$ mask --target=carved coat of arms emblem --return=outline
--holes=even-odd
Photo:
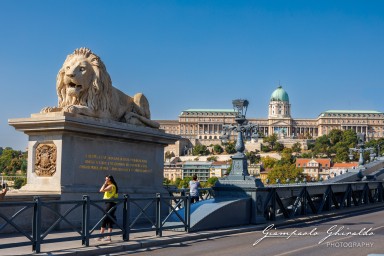
[[[56,171],[56,157],[57,153],[56,146],[52,143],[50,144],[39,144],[36,149],[35,158],[35,172],[37,176],[53,176],[53,175]]]

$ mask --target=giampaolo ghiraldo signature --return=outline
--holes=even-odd
[[[371,228],[363,228],[357,231],[352,231],[344,226],[332,225],[325,233],[320,231],[316,228],[311,229],[313,230],[307,231],[300,231],[296,230],[290,231],[279,231],[275,228],[273,223],[265,228],[262,232],[264,236],[254,242],[253,247],[263,240],[267,238],[282,238],[289,239],[292,237],[320,236],[323,237],[319,240],[318,244],[325,242],[328,238],[333,237],[339,237],[360,236],[365,237],[375,235]]]

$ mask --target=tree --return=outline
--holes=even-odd
[[[261,151],[264,152],[270,152],[271,150],[269,146],[265,146],[264,144],[261,144]]]
[[[286,183],[288,178],[290,182],[294,182],[296,178],[300,179],[300,180],[304,177],[302,168],[296,168],[295,164],[285,164],[283,165],[277,166],[272,169],[268,174],[268,178],[272,184],[276,183],[276,180],[279,179],[280,183]]]
[[[224,151],[224,149],[219,145],[217,144],[213,146],[213,149],[214,153],[219,154],[223,153]]]
[[[25,174],[27,170],[27,161],[24,157],[22,160],[21,169],[23,174],[24,173]]]
[[[217,182],[218,178],[216,177],[210,177],[209,179],[208,177],[206,184],[205,182],[206,187],[211,187]]]
[[[351,130],[345,130],[343,133],[343,140],[348,146],[349,147],[355,147],[357,143],[357,135],[355,131]]]
[[[337,142],[338,144],[338,142],[343,140],[343,131],[341,130],[336,129],[332,129],[328,135],[331,145],[336,145]]]
[[[297,142],[293,144],[292,147],[292,152],[296,153],[297,154],[301,152],[301,150],[302,144],[299,142]]]
[[[263,141],[267,143],[269,143],[271,151],[272,150],[276,149],[275,148],[275,145],[278,139],[278,135],[275,133],[272,134],[272,135],[265,137],[264,137]]]
[[[225,175],[229,175],[232,169],[233,164],[232,161],[232,159],[230,165],[227,169]]]
[[[12,174],[10,173],[12,172],[16,172],[16,169],[21,167],[21,160],[18,160],[20,155],[21,155],[21,152],[19,151],[12,150],[12,148],[6,147],[5,150],[4,148],[0,157],[0,170],[4,170],[6,175]]]
[[[209,151],[206,146],[201,144],[198,144],[194,146],[192,151],[192,155],[196,156],[201,155],[209,155],[210,152]]]
[[[278,142],[277,142],[275,144],[275,149],[278,153],[279,152],[283,151],[284,147],[284,145],[282,143]]]
[[[10,166],[12,171],[12,175],[14,175],[17,173],[15,172],[21,169],[22,160],[18,158],[13,158],[11,161],[11,162]]]
[[[211,156],[207,158],[207,161],[212,161],[213,162],[217,161],[217,156]]]
[[[237,153],[236,152],[235,145],[235,142],[228,142],[225,146],[225,151],[229,154]]]
[[[247,158],[250,162],[252,164],[254,164],[260,162],[260,155],[257,155],[256,152],[252,151],[248,152],[245,153],[245,154]]]
[[[284,148],[281,155],[282,156],[281,160],[280,160],[282,164],[291,164],[293,163],[292,150],[293,149],[288,148]]]
[[[301,154],[300,157],[301,158],[312,158],[313,157],[313,153],[311,152],[305,152]]]
[[[169,161],[172,157],[175,157],[175,154],[173,152],[167,151],[165,153],[165,159]]]
[[[348,148],[343,148],[339,147],[341,148],[337,148],[335,157],[334,157],[333,161],[336,162],[348,162],[350,161],[349,157]]]
[[[269,156],[265,156],[267,157],[263,157],[262,156],[261,161],[263,164],[264,168],[272,168],[276,165],[277,161],[276,159]]]
[[[178,188],[187,188],[189,187],[189,183],[192,179],[192,177],[185,177],[184,179],[180,180],[179,185],[178,183]]]
[[[324,135],[316,139],[315,144],[313,148],[313,151],[315,155],[327,155],[329,158],[329,154],[328,150],[330,145],[330,143],[329,139],[327,135]]]
[[[26,179],[22,178],[16,178],[14,181],[14,189],[19,189],[26,184]]]
[[[181,186],[179,186],[182,180],[180,177],[177,177],[174,183],[175,186],[179,188]]]

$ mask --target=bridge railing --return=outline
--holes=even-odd
[[[264,194],[264,200],[261,199],[257,207],[261,207],[265,218],[270,221],[274,221],[278,218],[284,219],[288,219],[311,214],[319,214],[325,211],[337,211],[346,208],[358,207],[365,205],[371,205],[380,203],[384,201],[383,182],[378,181],[376,182],[358,182],[340,183],[326,184],[296,185],[274,186],[262,188],[257,188],[256,193]]]
[[[190,201],[188,196],[167,197],[156,193],[156,197],[131,197],[125,194],[123,198],[108,200],[92,200],[87,196],[83,196],[83,200],[59,201],[45,201],[36,196],[32,202],[0,202],[0,235],[9,226],[13,227],[14,231],[11,235],[20,235],[25,238],[23,242],[7,243],[1,243],[4,239],[0,239],[0,245],[0,249],[31,245],[34,252],[39,253],[41,250],[41,245],[45,243],[51,243],[75,240],[81,240],[82,246],[89,246],[90,239],[104,236],[106,234],[99,234],[96,229],[104,219],[108,217],[112,219],[115,231],[107,235],[122,235],[123,241],[128,241],[130,233],[147,231],[151,230],[155,232],[157,236],[162,236],[162,231],[166,229],[180,228],[181,227],[188,233],[190,225]],[[61,226],[72,232],[65,237],[53,238],[48,236],[54,234]],[[114,202],[117,204],[105,213],[102,204],[108,201]],[[177,212],[177,208],[182,206],[185,210],[183,215]],[[119,213],[117,217],[111,215],[114,208]],[[175,198],[178,202],[176,206],[171,203]],[[173,215],[173,220],[170,224],[169,217]],[[178,222],[173,221],[176,218]]]
[[[178,198],[177,200],[176,196],[189,196],[189,189],[184,189],[186,188],[180,189],[179,189],[172,187],[165,187],[169,194],[173,199],[173,203],[176,204],[178,203]],[[211,199],[215,197],[214,192],[215,191],[211,188],[198,188],[199,196],[199,200],[202,200],[200,201]]]
[[[1,243],[5,240],[0,238],[0,249],[21,246],[31,245],[34,252],[39,253],[41,249],[41,244],[77,240],[81,240],[82,245],[89,246],[89,239],[104,236],[95,231],[105,217],[111,217],[116,227],[112,235],[122,235],[123,240],[127,241],[131,233],[147,231],[154,231],[157,236],[162,236],[163,230],[181,228],[188,233],[190,228],[190,202],[187,190],[169,191],[169,196],[157,194],[153,197],[131,197],[125,194],[123,198],[110,200],[116,202],[115,208],[119,214],[116,220],[111,214],[112,209],[105,213],[101,204],[109,200],[91,200],[88,196],[84,196],[82,200],[65,201],[41,200],[38,196],[29,202],[0,202],[0,234],[7,227],[11,227],[20,235],[25,237],[25,241],[14,243]],[[261,188],[254,188],[251,193],[255,193],[255,206],[268,221],[273,221],[279,218],[288,219],[310,214],[317,214],[327,211],[335,211],[345,208],[376,204],[384,202],[383,182],[356,182],[332,184],[322,184],[278,186],[272,186]],[[63,227],[73,231],[74,235],[57,238],[47,237]],[[202,199],[207,199],[214,196],[213,189],[200,189]]]

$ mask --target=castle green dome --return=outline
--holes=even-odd
[[[287,93],[280,85],[272,94],[270,98],[270,101],[282,101],[289,102],[289,98]]]

